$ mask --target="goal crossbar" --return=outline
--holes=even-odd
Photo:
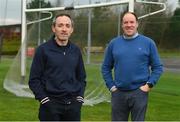
[[[81,9],[85,9],[99,7],[112,6],[114,5],[125,4],[129,3],[129,6],[133,6],[132,2],[129,2],[134,0],[122,0],[120,1],[115,1],[103,3],[99,3],[84,5],[73,6],[61,7],[47,8],[30,9],[26,9],[25,12],[36,12],[47,11],[51,11],[64,10],[68,10]],[[130,11],[134,11],[132,10],[134,9],[130,10]]]

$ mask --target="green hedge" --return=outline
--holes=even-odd
[[[21,41],[19,37],[15,37],[17,38],[9,39],[5,39],[3,40],[2,53],[4,55],[16,55],[20,47],[21,43]]]

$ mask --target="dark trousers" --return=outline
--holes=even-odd
[[[135,90],[129,91],[122,91],[118,90],[112,93],[111,106],[112,104],[112,121],[128,121],[129,116],[131,113],[131,120],[134,121],[144,121],[145,119],[146,110],[148,102],[148,93],[143,91],[139,89]]]
[[[81,109],[82,103],[79,102],[75,100],[60,101],[55,99],[51,99],[50,101],[42,105],[40,105],[39,112],[39,120],[42,121],[80,121],[81,111]]]

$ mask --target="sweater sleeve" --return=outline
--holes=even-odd
[[[40,48],[37,48],[35,55],[33,59],[33,60],[30,71],[29,82],[29,87],[32,91],[34,94],[36,99],[40,101],[44,98],[47,97],[45,92],[44,90],[44,86],[42,82],[42,76],[43,74],[45,61],[43,57],[43,52],[42,47],[38,47]]]
[[[107,87],[109,88],[109,91],[114,85],[115,87],[113,80],[112,74],[112,70],[114,65],[113,55],[112,54],[112,43],[110,43],[108,47],[106,49],[103,63],[101,69],[101,71],[102,75]]]
[[[153,84],[154,85],[156,84],[160,77],[163,72],[163,66],[160,60],[160,59],[157,48],[154,42],[153,41],[150,45],[150,59],[151,73],[149,80],[146,82],[149,82]]]

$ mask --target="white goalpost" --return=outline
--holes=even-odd
[[[123,4],[128,3],[129,7],[128,10],[132,12],[134,12],[134,0],[125,0],[115,1],[107,3],[102,3],[87,5],[74,6],[66,7],[61,7],[49,8],[31,9],[27,9],[26,6],[26,0],[23,0],[22,13],[22,24],[21,43],[22,47],[21,48],[21,72],[22,80],[23,82],[26,72],[26,62],[25,64],[26,56],[26,25],[27,25],[26,20],[26,13],[31,12],[45,12],[61,10],[61,11],[64,10],[83,9],[86,8],[93,8],[98,7],[109,6]],[[152,15],[162,12],[166,10],[166,6],[165,3],[155,2],[143,1],[137,0],[136,2],[149,4],[153,4],[162,5],[163,7],[162,9],[151,13],[149,13],[145,15],[138,17],[138,19],[141,19],[146,17]],[[52,13],[51,16],[48,18],[41,20],[42,21],[53,18],[52,17]],[[88,51],[87,51],[89,55],[90,49],[90,47],[88,47]],[[37,22],[41,22],[39,21],[34,21]]]
[[[125,0],[117,1],[106,3],[102,3],[86,5],[75,6],[65,7],[46,8],[42,9],[44,8],[36,9],[27,9],[26,6],[26,0],[23,0],[22,13],[22,27],[21,27],[22,29],[21,38],[22,36],[21,41],[21,46],[22,44],[21,49],[21,73],[22,81],[24,81],[26,73],[26,62],[25,64],[26,60],[26,24],[27,26],[26,19],[26,13],[31,12],[43,12],[47,11],[68,10],[79,9],[100,7],[107,6],[109,6],[123,4],[128,3],[129,5],[129,11],[133,12],[134,10],[134,0]],[[89,46],[88,49],[90,49]],[[88,51],[89,53],[89,50]]]
[[[165,3],[154,2],[150,2],[137,0],[138,1],[132,0],[123,0],[100,3],[97,3],[85,5],[79,5],[64,7],[43,8],[33,9],[28,9],[26,3],[27,5],[26,0],[22,0],[22,15],[21,36],[21,47],[15,59],[18,61],[14,62],[13,63],[4,81],[4,88],[17,96],[24,97],[35,97],[29,89],[28,84],[24,82],[27,80],[28,74],[27,66],[29,66],[27,59],[28,59],[27,54],[27,38],[28,36],[27,31],[29,26],[26,26],[36,23],[41,22],[52,19],[53,16],[52,11],[76,10],[82,9],[86,9],[102,7],[116,6],[124,4],[128,6],[128,11],[134,12],[134,6],[135,2],[150,4],[161,5],[163,9],[138,17],[138,19],[141,19],[148,16],[153,15],[166,10],[166,6]],[[97,85],[96,83],[92,89],[87,89],[85,96],[85,105],[93,105],[101,102],[108,101],[109,101],[109,96],[105,93],[103,88],[96,86]],[[30,13],[34,13],[36,12],[46,13],[50,15],[48,17],[37,20],[31,21],[27,21],[27,14]],[[87,47],[87,63],[91,62],[90,61],[90,57],[91,37],[91,31],[88,27],[87,34],[88,32]],[[12,80],[15,80],[16,75],[20,75],[17,79],[16,77],[17,82],[16,83]],[[98,85],[102,85],[105,87],[102,80],[102,82],[98,83]],[[14,74],[13,73],[15,74],[11,76],[10,74]],[[107,95],[108,97],[104,96]]]

